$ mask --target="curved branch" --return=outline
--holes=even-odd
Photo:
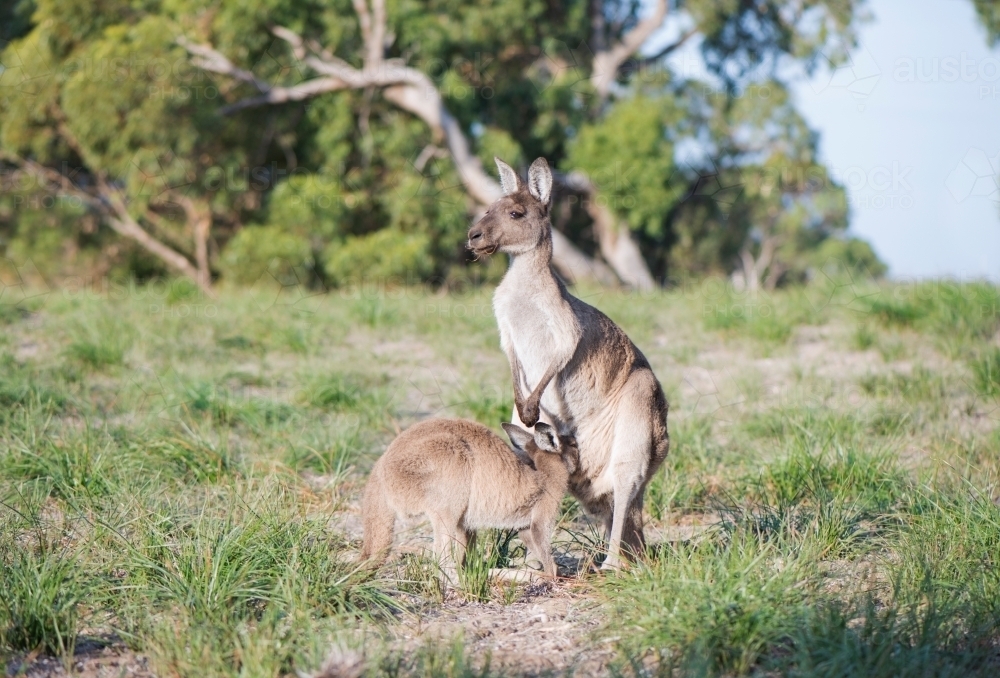
[[[688,40],[699,32],[697,27],[693,27],[686,31],[675,41],[669,44],[654,54],[646,56],[636,60],[635,65],[638,69],[647,68],[675,51],[684,45]],[[629,64],[625,63],[620,67],[620,70],[628,68]]]
[[[598,199],[599,195],[597,188],[584,173],[578,171],[567,174],[563,180],[566,185],[588,196],[584,206],[594,223],[602,256],[612,267],[625,284],[641,291],[649,291],[655,289],[656,283],[627,225],[621,224],[612,210]]]
[[[384,60],[374,57],[376,39],[384,41],[384,0],[372,0],[376,16],[383,25],[381,32],[372,26],[365,0],[356,0],[362,33],[366,38],[368,55],[364,70],[358,69],[344,61],[310,47],[313,54],[304,57],[301,61],[323,76],[290,87],[270,86],[260,95],[238,101],[222,109],[221,113],[228,114],[248,108],[310,98],[326,92],[348,89],[380,88],[386,100],[424,121],[436,137],[444,140],[459,176],[470,197],[481,205],[489,205],[502,196],[502,188],[483,168],[478,158],[473,154],[461,126],[448,110],[438,89],[425,73],[405,65],[401,60]],[[614,277],[605,265],[591,259],[572,244],[563,234],[553,230],[553,264],[568,281],[591,279],[606,284],[614,282]],[[179,43],[198,58],[194,65],[209,64],[214,72],[248,81],[240,75],[241,71],[213,48],[184,41]],[[620,279],[644,290],[652,279],[640,255],[630,258],[608,259]],[[304,53],[305,44],[298,35],[286,28],[274,27],[273,33],[291,44],[296,53]],[[601,232],[616,233],[625,250],[630,246],[638,254],[638,249],[629,233],[605,228]],[[598,210],[596,199],[590,201]]]
[[[668,11],[668,0],[656,0],[652,13],[638,24],[622,37],[621,41],[605,50],[598,51],[593,57],[593,69],[590,80],[596,92],[602,100],[607,97],[617,76],[619,69],[663,23]]]
[[[99,173],[94,174],[97,191],[96,195],[81,188],[60,172],[8,152],[0,151],[0,158],[18,166],[58,192],[75,197],[100,212],[112,230],[125,237],[132,240],[173,269],[194,281],[207,295],[213,296],[210,277],[201,275],[198,269],[182,254],[156,239],[141,227],[129,213],[118,191],[107,183],[106,179]]]

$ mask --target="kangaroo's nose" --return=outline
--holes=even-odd
[[[481,239],[483,235],[483,230],[479,227],[473,227],[469,232],[468,237],[470,243],[475,243]]]

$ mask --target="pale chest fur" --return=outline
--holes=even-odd
[[[494,294],[494,312],[497,320],[502,348],[509,356],[512,352],[521,364],[526,381],[522,386],[526,391],[532,390],[552,364],[566,364],[575,352],[581,336],[581,328],[568,302],[564,299],[557,283],[551,277],[539,276],[535,268],[515,260]],[[553,382],[543,395],[542,406],[551,410],[561,408],[557,382]]]
[[[515,259],[493,297],[493,306],[500,332],[500,344],[509,359],[515,355],[523,370],[522,393],[526,398],[553,364],[561,370],[575,354],[582,334],[582,328],[560,286],[549,272],[547,261],[542,268],[537,261]],[[562,379],[561,375],[552,381],[543,393],[541,403],[543,420],[560,428],[573,422],[561,389]]]

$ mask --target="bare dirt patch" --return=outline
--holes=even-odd
[[[49,656],[42,656],[32,653],[9,662],[6,668],[6,676],[22,676],[26,678],[53,678],[70,675],[80,678],[155,678],[155,674],[150,670],[146,657],[133,652],[116,639],[108,639],[96,640],[84,639],[78,642],[70,667],[71,672],[67,672],[62,660]]]

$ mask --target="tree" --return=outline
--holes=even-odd
[[[980,21],[986,29],[988,43],[992,48],[1000,44],[1000,6],[993,0],[973,0],[973,4]]]
[[[89,25],[70,22],[86,11],[86,3],[41,3],[34,16],[35,29],[4,51],[4,86],[18,89],[18,96],[5,96],[0,131],[1,159],[26,178],[20,185],[69,195],[101,216],[103,223],[169,268],[188,277],[207,292],[211,286],[210,248],[212,223],[226,220],[235,202],[247,199],[211,177],[241,163],[247,153],[245,121],[224,120],[215,114],[215,103],[191,95],[188,83],[198,75],[186,60],[167,19],[148,15],[131,23],[110,24],[108,15],[98,15]],[[43,14],[48,10],[60,10],[49,17]]]
[[[263,272],[340,284],[367,271],[448,281],[463,266],[462,240],[469,218],[499,194],[489,169],[494,153],[521,165],[542,154],[558,169],[556,265],[567,279],[617,280],[642,289],[679,270],[671,251],[696,230],[682,234],[705,195],[706,178],[742,172],[777,152],[779,138],[765,150],[743,148],[743,138],[765,136],[774,125],[798,149],[809,131],[778,119],[789,103],[766,110],[742,104],[741,93],[751,82],[769,82],[781,60],[797,59],[808,67],[853,41],[856,0],[800,0],[796,3],[690,0],[680,5],[661,0],[645,5],[636,0],[510,1],[317,0],[313,2],[186,0],[164,4],[122,0],[40,0],[29,25],[4,51],[0,85],[7,85],[0,139],[10,170],[45,178],[43,189],[74,193],[110,228],[207,288],[216,275],[249,281]],[[688,40],[698,40],[716,84],[692,82],[670,71],[665,58]],[[166,72],[132,67],[124,84],[108,76],[81,78],[72,64],[98,59],[138,60],[165,59]],[[726,221],[722,237],[708,240],[723,268],[738,266],[748,237]],[[641,51],[664,22],[673,22],[676,38],[653,53]],[[139,178],[153,169],[166,188],[145,196]],[[188,91],[188,98],[149,102],[140,94],[151,91]],[[229,177],[256,173],[262,181],[232,182]],[[677,159],[693,143],[700,148],[696,158]],[[731,257],[724,243],[740,241]]]

